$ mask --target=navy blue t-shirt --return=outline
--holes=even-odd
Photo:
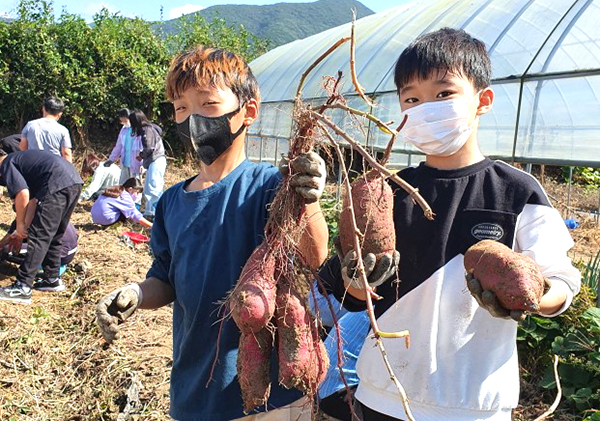
[[[171,375],[171,416],[178,420],[230,420],[244,416],[241,394],[236,374],[236,365],[239,331],[232,319],[225,321],[219,340],[220,305],[237,282],[243,266],[255,248],[262,240],[268,215],[267,206],[272,200],[281,180],[277,169],[270,165],[250,163],[247,159],[218,183],[200,191],[186,192],[185,187],[192,179],[176,184],[163,194],[157,206],[151,239],[154,261],[147,275],[169,283],[176,293],[173,311],[173,365]],[[269,409],[284,406],[300,398],[299,391],[282,389],[278,384],[276,360],[272,357],[271,373],[272,385]],[[211,382],[206,387],[219,342],[218,361]]]
[[[31,198],[43,199],[48,195],[55,193],[63,189],[83,182],[73,165],[61,157],[47,151],[35,150],[28,150],[9,154],[0,165],[0,184],[7,186],[10,197],[14,199],[17,193],[28,188]]]

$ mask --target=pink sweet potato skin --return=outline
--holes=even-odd
[[[493,291],[501,305],[508,310],[521,310],[535,312],[539,311],[539,303],[544,293],[544,278],[535,262],[527,256],[513,251],[505,245],[493,240],[482,240],[468,249],[464,258],[464,265],[466,270],[479,280],[483,289]]]
[[[265,241],[255,249],[242,270],[239,281],[229,297],[228,301],[233,319],[240,330],[245,333],[258,332],[266,326],[274,315],[276,291],[276,281],[274,276],[275,266],[275,260],[269,251],[267,243]]]
[[[244,405],[244,411],[248,412],[258,406],[262,406],[266,404],[269,396],[271,386],[269,373],[270,363],[270,354],[273,342],[273,334],[268,328],[264,328],[256,333],[242,333],[240,337],[237,360],[237,367],[238,379],[242,393]]]
[[[329,360],[324,346],[319,336],[316,322],[306,308],[301,294],[285,279],[281,279],[277,296],[276,322],[278,335],[279,383],[288,388],[294,387],[311,396],[316,394],[318,386],[324,379],[329,364]]]
[[[367,253],[373,253],[379,258],[381,254],[392,252],[396,247],[396,242],[393,218],[393,193],[391,187],[378,173],[373,171],[364,176],[357,179],[351,184],[351,193],[356,221],[358,229],[365,235],[361,246],[363,258]],[[339,224],[340,239],[342,250],[344,255],[354,248],[354,232],[352,228],[351,216],[348,204],[348,193],[346,191],[343,202],[343,209],[340,215]]]

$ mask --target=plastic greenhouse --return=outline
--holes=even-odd
[[[479,143],[486,155],[517,162],[600,167],[600,0],[425,0],[414,2],[356,21],[356,67],[359,80],[368,94],[375,96],[376,107],[369,111],[384,121],[398,121],[400,111],[393,81],[393,70],[396,59],[405,46],[418,35],[444,27],[462,28],[484,42],[490,52],[493,68],[493,85],[496,95],[493,111],[480,120]],[[252,61],[251,66],[260,84],[263,100],[260,119],[252,126],[247,146],[249,158],[273,162],[286,151],[292,125],[291,118],[292,103],[300,76],[309,65],[336,41],[350,35],[350,23],[279,47]],[[302,98],[319,103],[326,94],[322,88],[323,77],[343,71],[345,83],[342,90],[350,106],[365,110],[366,106],[356,95],[349,79],[349,42],[322,61],[307,78]],[[384,148],[390,136],[368,126],[359,136],[357,124],[340,113],[330,115],[346,130],[353,132],[371,148]],[[390,164],[401,167],[423,159],[411,145],[397,142]]]

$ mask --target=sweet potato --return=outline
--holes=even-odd
[[[327,353],[319,336],[316,322],[305,306],[305,301],[302,294],[290,283],[282,279],[278,288],[277,298],[276,321],[278,335],[279,383],[288,388],[294,387],[309,395],[314,396],[317,391],[318,386],[324,379],[329,363]]]
[[[535,312],[539,311],[539,303],[544,293],[544,278],[535,262],[527,256],[513,251],[508,247],[496,241],[490,240],[482,240],[469,248],[464,257],[464,265],[466,270],[479,280],[483,289],[493,291],[501,305],[508,310],[521,310]]]
[[[229,305],[233,319],[241,331],[247,333],[260,331],[267,325],[273,316],[275,311],[276,281],[274,276],[275,262],[266,242],[264,242],[255,249],[242,270],[239,281],[228,299]]]
[[[264,328],[255,333],[241,333],[239,344],[237,360],[237,369],[238,379],[242,393],[244,405],[244,410],[247,412],[258,406],[262,406],[266,404],[269,396],[271,386],[269,373],[270,363],[270,357],[273,341],[273,334],[268,328]]]
[[[361,247],[363,257],[369,253],[374,253],[378,259],[382,253],[391,253],[396,247],[396,241],[393,217],[393,193],[389,185],[378,172],[373,171],[355,180],[351,185],[351,194],[357,227],[364,235]],[[351,216],[348,201],[348,192],[344,192],[343,209],[340,215],[339,228],[341,247],[344,255],[354,248],[353,240],[355,233],[352,227]]]

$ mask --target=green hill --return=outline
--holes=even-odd
[[[271,40],[271,48],[321,32],[328,29],[352,21],[352,8],[356,9],[357,19],[375,13],[357,0],[319,0],[311,3],[279,3],[271,5],[254,6],[248,5],[226,5],[212,6],[195,13],[199,14],[209,21],[216,17],[224,18],[228,25],[237,25],[242,24],[248,31],[261,38],[265,38]],[[162,26],[165,33],[172,33],[177,30],[177,18],[167,21],[155,23],[156,27]],[[178,19],[184,19],[189,18],[190,14]]]

